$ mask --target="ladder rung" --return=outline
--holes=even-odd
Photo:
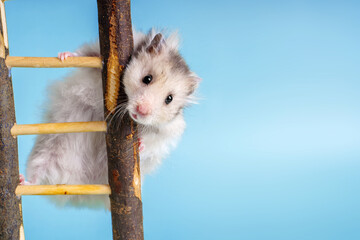
[[[77,67],[100,68],[102,68],[102,63],[101,58],[97,57],[70,57],[63,61],[62,61],[56,57],[24,57],[8,56],[5,61],[8,67],[20,67],[43,68],[54,68]]]
[[[70,185],[60,184],[58,185],[21,185],[17,186],[15,192],[17,196],[28,195],[107,195],[111,194],[111,191],[109,185],[95,184],[97,185]]]
[[[95,121],[93,122],[75,122],[55,123],[33,124],[27,124],[19,125],[15,124],[11,129],[12,136],[22,135],[43,134],[53,134],[64,133],[87,132],[106,132],[107,126],[106,121]]]

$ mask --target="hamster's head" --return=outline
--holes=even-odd
[[[130,62],[125,71],[123,81],[126,93],[128,97],[127,110],[132,118],[137,122],[144,125],[153,126],[160,126],[171,121],[177,116],[182,113],[183,108],[193,102],[194,96],[194,92],[200,82],[200,78],[195,75],[189,68],[184,60],[178,52],[178,39],[177,34],[173,34],[165,39],[161,33],[156,33],[152,30],[136,47],[134,53]]]

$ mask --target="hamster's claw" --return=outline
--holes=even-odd
[[[23,174],[19,174],[19,184],[22,185],[31,185],[31,183],[25,180],[25,178]]]
[[[139,152],[142,152],[143,151],[145,147],[142,141],[142,138],[138,138]]]
[[[77,54],[70,52],[62,52],[58,53],[58,58],[62,61],[66,60],[68,57],[72,57],[77,56]]]
[[[20,185],[24,185],[25,179],[25,178],[23,174],[19,174],[19,183]]]

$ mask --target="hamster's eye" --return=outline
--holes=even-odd
[[[143,83],[147,85],[150,84],[151,80],[152,82],[152,75],[148,75],[144,77],[142,81]]]
[[[165,98],[165,103],[168,104],[173,100],[173,96],[172,95],[168,95],[166,99]]]

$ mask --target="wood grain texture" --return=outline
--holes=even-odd
[[[113,228],[113,239],[132,239],[137,240],[144,239],[143,232],[143,223],[141,193],[141,184],[137,135],[137,126],[126,113],[120,124],[113,120],[109,126],[106,136],[108,160],[109,178],[109,183],[112,193],[110,196]],[[104,63],[102,71],[104,95],[105,102],[112,101],[111,105],[105,105],[105,114],[106,116],[114,105],[113,103],[119,104],[127,101],[126,95],[121,80],[124,68],[129,61],[133,50],[133,40],[129,0],[98,0],[98,7],[99,29],[101,53]],[[121,83],[113,86],[108,86],[114,82]],[[107,91],[118,91],[113,93]]]
[[[61,184],[57,185],[20,185],[16,188],[16,192],[15,192],[17,196],[28,195],[109,195],[111,192],[109,185],[104,185],[100,184],[94,185],[68,185]]]
[[[20,235],[20,230],[22,223],[22,218],[20,210],[21,199],[15,195],[15,190],[19,182],[19,174],[17,140],[13,138],[10,132],[11,127],[15,124],[16,120],[15,115],[14,100],[12,82],[11,76],[5,63],[4,57],[8,55],[8,50],[5,46],[3,34],[3,29],[6,29],[3,20],[1,20],[0,43],[0,113],[0,239],[8,240],[19,239]],[[4,11],[3,7],[0,11]]]
[[[62,61],[56,57],[28,57],[8,56],[6,59],[6,65],[9,67],[37,68],[65,68],[74,67],[97,68],[101,68],[102,66],[101,58],[97,57],[70,57],[63,61]]]
[[[91,122],[76,122],[54,123],[32,124],[27,124],[19,125],[15,124],[11,129],[12,136],[22,135],[45,134],[73,133],[78,132],[106,132],[107,126],[106,121],[95,121]]]

